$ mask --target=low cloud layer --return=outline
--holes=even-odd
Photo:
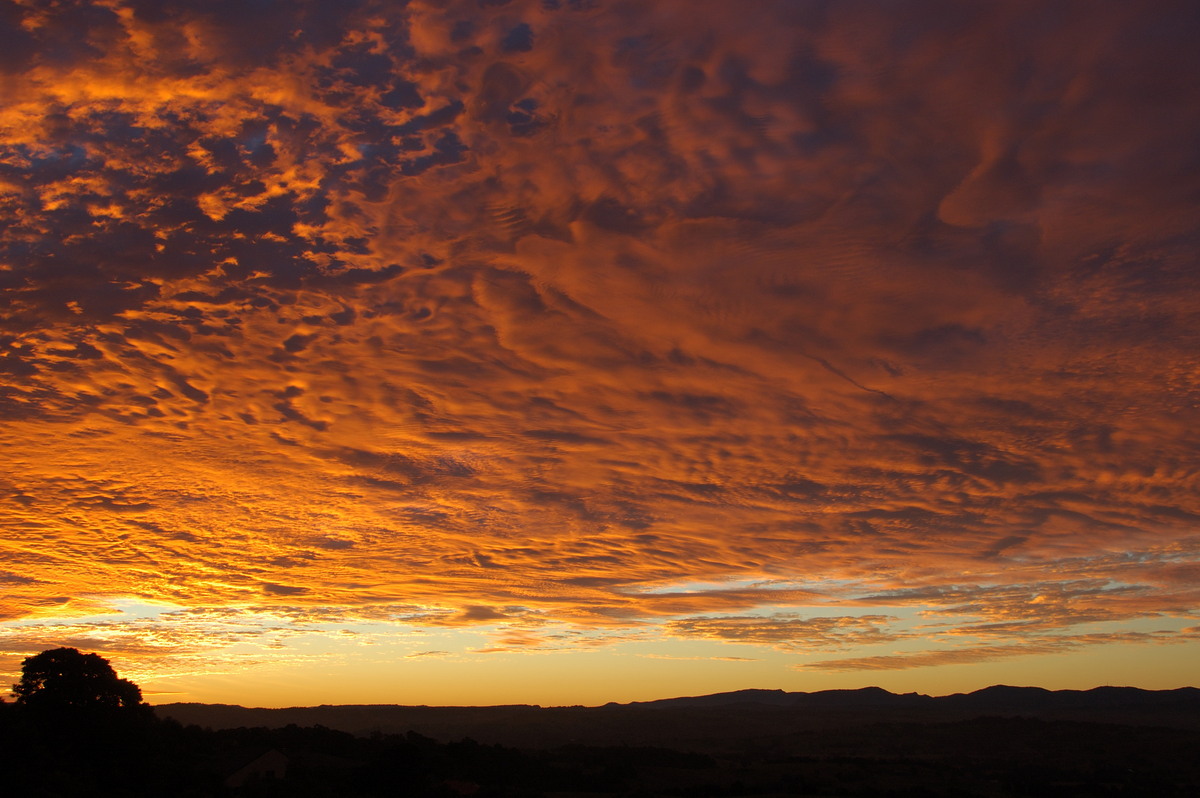
[[[599,1],[375,3],[0,2],[0,280],[0,620],[89,616],[120,597],[206,608],[261,606],[346,615],[390,606],[405,624],[490,629],[497,649],[582,647],[634,633],[772,646],[795,652],[883,645],[919,634],[989,638],[972,649],[827,661],[828,667],[905,667],[1006,657],[1028,635],[1062,634],[1072,647],[1100,644],[1096,624],[1196,617],[1200,604],[1197,468],[1200,327],[1196,229],[1200,71],[1193,3],[954,3],[762,2],[751,15],[729,3]],[[899,609],[920,614],[927,632],[895,619]]]

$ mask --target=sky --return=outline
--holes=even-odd
[[[17,680],[23,657],[61,645],[101,653],[151,700],[282,706],[345,703],[588,705],[757,687],[807,691],[872,685],[938,695],[1000,683],[1078,689],[1113,683],[1161,690],[1195,684],[1200,652],[1200,102],[1200,4],[1181,2],[863,0],[411,0],[0,0],[0,685]]]

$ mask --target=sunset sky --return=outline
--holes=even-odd
[[[22,658],[61,644],[100,653],[156,703],[596,704],[755,687],[803,690],[868,686],[941,695],[1001,683],[1063,688],[1196,685],[1200,656],[1200,3],[907,0],[412,0],[0,0],[0,686],[16,680]]]

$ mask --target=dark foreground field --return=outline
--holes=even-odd
[[[1080,692],[992,688],[963,697],[898,696],[874,689],[807,694],[755,691],[641,704],[562,708],[325,707],[273,711],[206,705],[158,706],[157,717],[115,728],[75,723],[69,729],[21,718],[7,705],[0,714],[0,744],[7,757],[7,795],[329,796],[594,796],[611,795],[746,796],[799,795],[824,796],[1200,796],[1200,691],[1103,690]]]

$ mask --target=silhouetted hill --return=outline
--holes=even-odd
[[[678,699],[683,705],[668,702],[600,707],[320,707],[273,710],[176,705],[195,714],[214,709],[224,720],[257,724],[217,730],[146,717],[137,725],[93,728],[0,703],[0,746],[12,764],[5,775],[6,794],[29,796],[95,796],[99,798],[269,798],[382,798],[401,794],[410,798],[618,798],[622,797],[717,798],[786,796],[1097,796],[1192,798],[1200,793],[1200,729],[989,715],[949,721],[951,701],[870,690],[788,695],[770,691]],[[1195,691],[1146,696],[1127,691],[1079,691],[1061,696],[1006,688],[955,698],[987,703],[1106,702],[1160,702],[1179,712],[1179,700],[1195,700]],[[256,722],[304,719],[440,723],[450,739],[440,741],[418,733],[357,735],[318,725],[267,727]],[[513,739],[539,739],[539,745],[496,744],[462,737],[464,727]],[[864,702],[921,702],[939,711],[862,708]],[[822,702],[826,707],[779,706],[785,698]],[[680,742],[670,746],[638,744],[637,739],[655,736]],[[573,743],[572,733],[618,742]]]
[[[736,691],[691,697],[682,697],[624,704],[614,702],[604,705],[605,708],[620,707],[641,707],[650,708],[690,706],[695,707],[730,706],[745,704],[788,706],[793,704],[795,694],[778,689],[746,689]]]
[[[860,727],[876,724],[949,723],[991,716],[1200,730],[1200,690],[1194,688],[1160,691],[1116,687],[1055,691],[1024,687],[994,686],[970,693],[936,697],[913,693],[895,694],[877,687],[795,694],[778,690],[752,690],[593,707],[543,707],[527,705],[479,707],[452,707],[361,705],[268,709],[223,705],[171,704],[155,707],[157,715],[208,728],[322,726],[359,735],[416,732],[444,742],[469,737],[484,743],[539,748],[566,744],[603,745],[656,745],[704,751],[746,750],[769,745],[803,732]]]
[[[1044,688],[997,685],[969,693],[936,697],[915,693],[895,694],[878,687],[819,691],[810,693],[752,689],[694,697],[684,697],[626,704],[609,703],[606,707],[640,707],[655,708],[732,706],[750,704],[797,708],[850,709],[929,708],[935,707],[1011,713],[1057,709],[1167,709],[1200,706],[1200,689],[1188,687],[1171,690],[1154,691],[1128,687],[1099,687],[1088,690],[1048,690]]]
[[[993,686],[967,694],[956,694],[939,699],[949,705],[983,711],[1010,713],[1015,711],[1028,712],[1059,710],[1105,711],[1120,710],[1153,712],[1190,708],[1194,710],[1200,709],[1200,689],[1188,687],[1173,690],[1151,691],[1128,687],[1099,687],[1084,691],[1076,690],[1051,691],[1034,687]]]

